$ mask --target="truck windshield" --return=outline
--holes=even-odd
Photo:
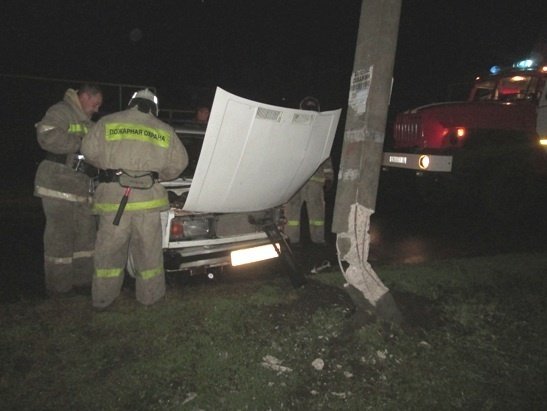
[[[534,76],[517,74],[483,80],[476,83],[472,92],[471,99],[473,101],[487,100],[498,101],[536,100],[538,94],[538,78]]]

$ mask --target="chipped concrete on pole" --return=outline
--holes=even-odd
[[[370,217],[375,212],[357,203],[350,205],[350,211],[348,219],[348,231],[344,233],[339,233],[337,239],[337,245],[339,258],[349,263],[349,266],[343,274],[347,282],[362,292],[366,299],[374,306],[389,290],[381,281],[367,260],[369,252],[370,240],[369,227],[370,229]],[[344,242],[347,252],[343,255],[340,254],[340,248],[338,247],[340,242]]]
[[[358,315],[354,318],[356,323],[366,323],[369,319],[369,308],[374,309],[377,318],[395,324],[402,324],[403,318],[390,292],[377,275],[367,260],[369,252],[370,240],[369,230],[370,226],[370,218],[374,211],[356,203],[350,206],[348,221],[348,231],[338,234],[336,242],[339,260],[348,262],[350,267],[342,271],[347,282],[346,289],[356,306]]]

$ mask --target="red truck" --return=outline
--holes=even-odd
[[[509,68],[492,67],[489,74],[476,77],[467,101],[437,103],[423,106],[397,114],[394,124],[391,147],[386,147],[383,157],[382,168],[383,175],[411,178],[415,189],[424,197],[462,200],[477,199],[490,211],[512,214],[525,211],[523,205],[529,200],[537,201],[538,190],[547,191],[544,185],[547,174],[547,62],[527,59],[517,62]]]

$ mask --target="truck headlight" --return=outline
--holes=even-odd
[[[428,168],[430,164],[430,159],[428,155],[421,155],[419,158],[418,163],[419,167],[424,170]]]

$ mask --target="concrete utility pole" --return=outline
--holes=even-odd
[[[401,322],[401,315],[389,291],[376,274],[368,262],[370,238],[369,234],[370,218],[375,209],[387,117],[391,88],[401,5],[401,0],[363,0],[362,4],[353,70],[351,80],[344,137],[333,220],[333,230],[337,235],[337,246],[339,258],[350,264],[343,274],[348,284],[347,290],[359,309],[363,309],[369,304],[373,306],[378,317],[393,322]]]

